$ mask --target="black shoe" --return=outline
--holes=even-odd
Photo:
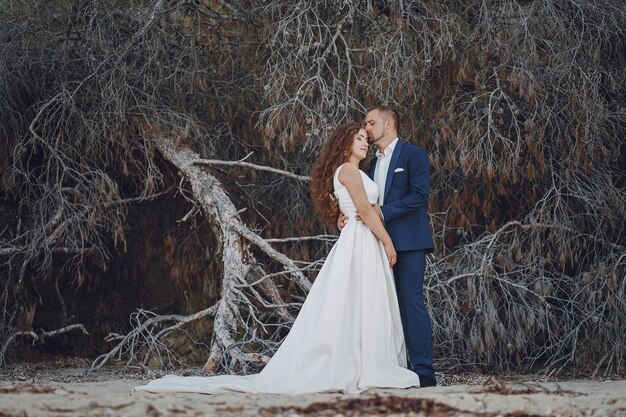
[[[436,386],[436,380],[433,378],[419,374],[417,374],[419,378],[420,382],[420,387],[432,387]]]

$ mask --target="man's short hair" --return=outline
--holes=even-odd
[[[376,110],[383,113],[388,117],[392,118],[394,122],[395,127],[398,132],[400,128],[400,117],[398,112],[393,108],[389,106],[383,105],[378,105],[380,106],[376,106],[368,108],[366,113]]]

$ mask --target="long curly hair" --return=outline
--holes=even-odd
[[[333,192],[333,178],[335,171],[339,166],[348,161],[354,137],[363,126],[358,123],[349,123],[337,127],[325,143],[322,148],[318,157],[312,167],[312,179],[310,191],[313,202],[315,214],[326,224],[331,227],[336,226],[337,219],[339,214],[339,207]],[[366,158],[360,163],[360,168],[365,170],[368,164],[368,158]]]

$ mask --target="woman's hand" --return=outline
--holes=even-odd
[[[397,254],[392,242],[391,243],[391,240],[386,243],[383,243],[384,249],[386,253],[390,267],[392,267],[396,264],[397,258]]]

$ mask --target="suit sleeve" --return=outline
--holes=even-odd
[[[407,164],[409,177],[409,193],[403,198],[384,205],[381,208],[385,222],[427,206],[428,202],[430,186],[430,168],[426,150],[419,148],[413,148]]]

